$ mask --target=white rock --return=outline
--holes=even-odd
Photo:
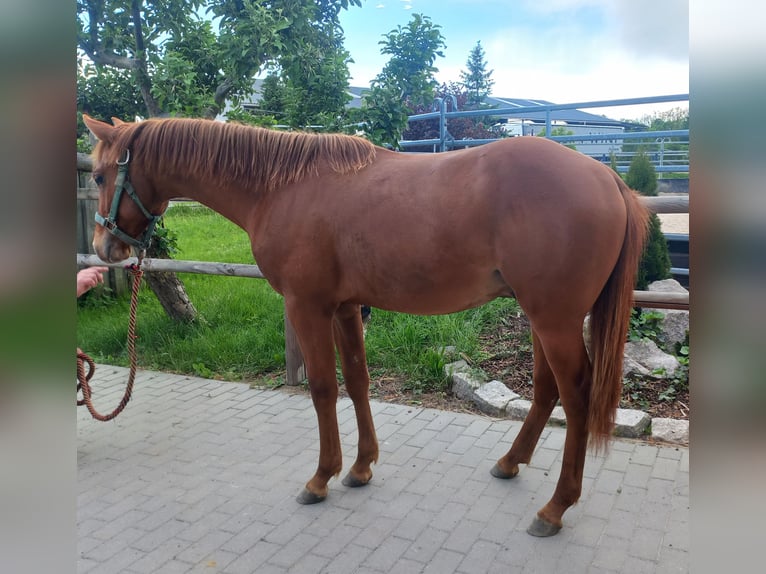
[[[506,408],[506,415],[513,420],[524,420],[528,414],[532,404],[531,401],[524,399],[517,399],[509,402]]]
[[[663,320],[661,325],[663,346],[669,351],[673,351],[676,344],[684,341],[689,328],[689,312],[684,310],[671,310],[657,309],[656,311],[663,315]],[[672,293],[688,293],[688,290],[683,287],[679,282],[673,279],[668,279],[660,281],[656,281],[648,285],[648,291]]]
[[[660,379],[672,377],[680,366],[680,364],[676,358],[660,350],[654,342],[650,340],[645,339],[640,341],[630,341],[625,344],[625,353],[626,357],[644,367],[652,377]],[[661,371],[661,374],[655,374],[655,371]],[[624,363],[633,364],[626,360]],[[625,374],[625,365],[622,370]]]
[[[652,430],[652,437],[659,440],[674,443],[688,445],[689,441],[689,421],[664,418],[651,418]]]
[[[461,360],[445,365],[445,371],[448,377],[451,377],[452,383],[452,391],[454,395],[463,400],[472,400],[475,392],[481,385],[483,381],[477,379],[471,372],[469,367],[465,361]]]
[[[636,438],[643,436],[651,421],[651,419],[648,414],[642,411],[630,409],[622,409],[618,408],[616,413],[614,434],[619,437]]]
[[[548,422],[551,424],[559,426],[566,426],[566,416],[563,407],[559,406],[555,406],[553,410]]]
[[[475,391],[472,399],[481,411],[492,416],[499,416],[504,412],[509,402],[521,396],[512,391],[503,383],[497,380],[493,380],[478,387]]]
[[[676,279],[666,279],[664,280],[654,281],[647,286],[648,291],[673,293],[688,293],[688,290],[681,285]]]

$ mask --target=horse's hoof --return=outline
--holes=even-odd
[[[560,531],[561,526],[553,524],[537,516],[536,516],[527,530],[528,534],[537,537],[549,537],[554,535]]]
[[[315,504],[321,502],[325,500],[326,496],[322,496],[315,494],[308,490],[309,489],[304,488],[302,492],[296,497],[296,501],[300,504],[305,505]]]
[[[347,487],[355,488],[364,486],[369,483],[369,478],[366,482],[354,476],[349,472],[342,480],[342,484]]]
[[[497,463],[490,469],[490,474],[494,477],[502,479],[509,479],[513,478],[518,475],[518,467],[515,472],[511,473],[506,473]]]

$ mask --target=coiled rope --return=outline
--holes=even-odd
[[[143,273],[140,267],[143,257],[143,253],[139,255],[137,264],[128,267],[133,276],[127,340],[127,344],[130,366],[127,386],[122,399],[118,405],[111,413],[104,415],[97,411],[92,402],[92,391],[89,382],[95,372],[95,363],[83,350],[77,349],[77,391],[78,395],[77,406],[85,405],[94,419],[105,422],[111,420],[121,413],[130,400],[132,393],[135,378],[137,361],[135,347],[136,313],[139,289]],[[78,398],[81,391],[83,398]],[[85,367],[86,363],[88,367],[87,372]]]

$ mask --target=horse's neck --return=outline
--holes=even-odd
[[[245,227],[251,208],[256,203],[257,195],[248,189],[231,184],[221,184],[220,182],[203,180],[192,180],[184,182],[180,182],[175,186],[172,194],[174,198],[183,197],[197,201],[210,208],[241,227]]]

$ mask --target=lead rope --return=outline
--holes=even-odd
[[[124,395],[117,407],[110,414],[102,415],[96,410],[92,403],[92,394],[89,382],[95,372],[95,362],[86,354],[79,349],[77,351],[77,392],[82,391],[82,399],[77,400],[77,406],[85,405],[94,419],[105,422],[115,418],[123,410],[130,400],[134,383],[137,363],[135,347],[136,309],[137,309],[138,293],[143,273],[141,266],[144,254],[143,250],[139,255],[137,264],[128,267],[133,277],[133,281],[131,297],[127,343],[130,365],[128,381]],[[85,368],[86,362],[88,366],[87,374]]]

